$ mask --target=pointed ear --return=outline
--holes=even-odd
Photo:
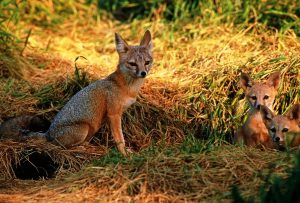
[[[274,115],[273,113],[267,106],[261,105],[260,107],[260,111],[263,121],[265,124],[269,122],[273,119]]]
[[[278,89],[280,80],[280,72],[276,72],[272,74],[271,74],[268,79],[267,82],[267,84],[274,87],[274,89]]]
[[[297,120],[299,123],[300,119],[300,104],[295,104],[292,108],[287,114],[287,117],[291,120]]]
[[[151,50],[152,49],[152,45],[151,34],[149,30],[147,30],[144,35],[140,43],[140,46],[143,46]]]
[[[129,46],[123,38],[117,33],[115,33],[115,40],[117,52],[120,54],[121,53],[125,53],[129,50]]]
[[[240,83],[241,87],[245,90],[248,88],[252,87],[253,83],[253,82],[249,75],[245,73],[242,72],[240,78]]]

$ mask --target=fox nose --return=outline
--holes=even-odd
[[[260,110],[261,105],[259,104],[256,105],[257,110]]]
[[[142,71],[141,74],[141,75],[143,78],[146,77],[147,73],[146,71]]]
[[[278,142],[280,141],[280,137],[275,137],[275,141]]]

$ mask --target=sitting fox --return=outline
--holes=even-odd
[[[152,44],[150,32],[147,30],[138,46],[129,46],[123,38],[119,34],[115,34],[116,49],[119,56],[119,63],[116,70],[106,78],[95,82],[86,87],[73,96],[67,104],[57,114],[46,133],[28,133],[29,136],[40,136],[44,137],[49,141],[67,148],[78,145],[91,139],[99,129],[105,120],[109,121],[110,126],[113,137],[117,145],[118,149],[123,155],[127,155],[128,152],[125,147],[125,143],[121,125],[121,117],[126,108],[135,102],[139,91],[143,84],[145,79],[151,68],[153,60],[152,55]]]
[[[291,109],[286,115],[274,115],[272,111],[267,107],[265,106],[261,106],[260,112],[261,112],[263,120],[268,130],[269,134],[272,139],[272,141],[277,143],[280,145],[285,146],[286,144],[292,147],[296,147],[300,145],[300,104],[295,104]]]
[[[277,72],[270,75],[266,82],[261,82],[253,81],[250,76],[244,73],[241,73],[241,78],[240,80],[241,86],[245,92],[246,99],[250,105],[250,108],[247,119],[243,126],[235,132],[234,141],[236,143],[243,143],[248,146],[253,146],[262,145],[269,148],[273,148],[274,145],[269,136],[268,131],[262,119],[259,108],[262,105],[268,106],[267,107],[272,110],[272,106],[279,86],[280,78],[280,74],[281,73]]]

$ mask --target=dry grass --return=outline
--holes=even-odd
[[[271,165],[277,174],[284,176],[286,168],[290,167],[293,159],[286,153],[233,146],[222,142],[223,138],[230,140],[232,133],[243,121],[247,108],[242,92],[238,86],[238,77],[241,70],[247,72],[257,79],[263,79],[273,72],[281,71],[283,77],[275,107],[281,114],[293,104],[299,102],[300,60],[299,56],[300,46],[299,39],[290,32],[283,36],[274,31],[265,30],[255,24],[241,30],[228,25],[220,25],[212,24],[203,28],[199,20],[183,25],[179,31],[172,33],[172,27],[158,20],[152,22],[135,21],[128,25],[106,20],[98,22],[90,21],[84,25],[79,21],[69,21],[57,27],[55,31],[32,26],[33,30],[26,49],[23,54],[37,68],[32,74],[24,76],[21,80],[12,78],[0,79],[0,111],[1,119],[25,113],[43,114],[50,120],[73,93],[74,61],[77,56],[85,56],[88,60],[80,59],[78,66],[87,72],[92,80],[104,77],[115,69],[117,62],[117,55],[114,49],[114,32],[118,32],[132,43],[137,43],[145,29],[150,29],[154,37],[154,55],[155,63],[139,98],[137,103],[126,112],[123,121],[123,128],[128,145],[136,151],[136,155],[129,159],[121,159],[112,149],[107,156],[75,173],[61,173],[53,180],[30,181],[15,180],[2,182],[0,186],[0,200],[14,202],[71,202],[75,200],[79,202],[105,201],[110,202],[126,202],[130,201],[143,202],[226,201],[230,201],[229,188],[234,184],[240,185],[245,196],[258,192],[258,188],[264,179],[260,174],[267,174]],[[45,145],[7,143],[3,142],[1,146],[5,155],[0,167],[6,166],[4,178],[12,172],[6,164],[11,162],[6,158],[19,160],[20,153],[29,147],[48,153],[61,163],[72,162],[81,166],[89,155],[83,155],[81,159],[74,158],[82,151],[66,151]],[[114,145],[110,137],[109,129],[105,126],[94,141],[103,153]],[[84,149],[94,148],[90,145]],[[208,140],[202,142],[203,137]]]
[[[280,175],[284,175],[287,168],[291,166],[291,158],[282,153],[267,150],[263,151],[251,148],[242,148],[225,145],[210,152],[200,153],[185,154],[174,148],[162,151],[145,151],[129,160],[123,159],[117,164],[113,163],[111,157],[105,157],[91,165],[76,173],[63,176],[59,176],[55,179],[46,181],[19,181],[19,180],[1,183],[5,188],[1,189],[2,193],[12,194],[8,198],[19,198],[25,202],[59,202],[63,201],[90,202],[98,201],[113,202],[126,202],[130,201],[141,202],[169,202],[192,202],[205,201],[209,202],[230,201],[230,188],[233,184],[240,185],[244,195],[249,196],[254,194],[258,194],[258,189],[260,185],[271,170]],[[25,186],[30,184],[30,188]]]
[[[96,146],[98,147],[88,146],[81,146],[68,150],[64,150],[57,146],[47,143],[42,140],[28,140],[24,143],[21,143],[8,140],[5,140],[0,142],[1,150],[0,156],[1,154],[0,167],[1,170],[0,175],[1,179],[9,179],[16,178],[14,167],[22,164],[22,162],[27,160],[31,162],[30,156],[34,153],[44,154],[45,157],[49,157],[57,166],[57,173],[59,174],[65,171],[76,171],[80,169],[83,165],[91,160],[104,155],[107,151],[104,147]],[[36,161],[31,163],[32,165],[39,162]],[[38,161],[42,162],[42,159]]]

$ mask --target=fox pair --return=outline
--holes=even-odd
[[[30,137],[38,137],[62,146],[68,148],[78,145],[91,139],[99,129],[105,120],[109,122],[113,138],[117,145],[118,150],[124,155],[128,155],[129,150],[125,147],[125,140],[122,132],[121,121],[122,114],[129,106],[135,102],[139,91],[143,84],[145,79],[151,68],[153,63],[152,52],[152,41],[150,32],[146,31],[139,45],[137,46],[130,46],[119,34],[115,34],[116,49],[119,56],[119,62],[116,71],[104,79],[95,82],[84,88],[72,97],[56,116],[48,129],[45,133],[31,132],[25,132],[21,127],[41,122],[36,118],[28,116],[22,117],[18,117],[13,121],[8,121],[3,123],[0,128],[0,137],[9,137],[13,134],[24,138],[24,134]],[[16,130],[11,131],[12,127]],[[19,128],[15,127],[22,126]]]
[[[243,143],[248,146],[253,146],[262,145],[268,148],[275,148],[277,149],[284,145],[288,137],[292,148],[300,145],[300,128],[299,124],[300,120],[300,104],[295,104],[287,114],[283,115],[275,115],[273,112],[273,103],[278,90],[280,79],[280,73],[277,72],[270,75],[266,82],[258,82],[251,79],[249,75],[242,72],[240,82],[241,86],[245,93],[246,98],[250,106],[250,108],[247,119],[243,126],[236,131],[234,138],[234,143]]]

